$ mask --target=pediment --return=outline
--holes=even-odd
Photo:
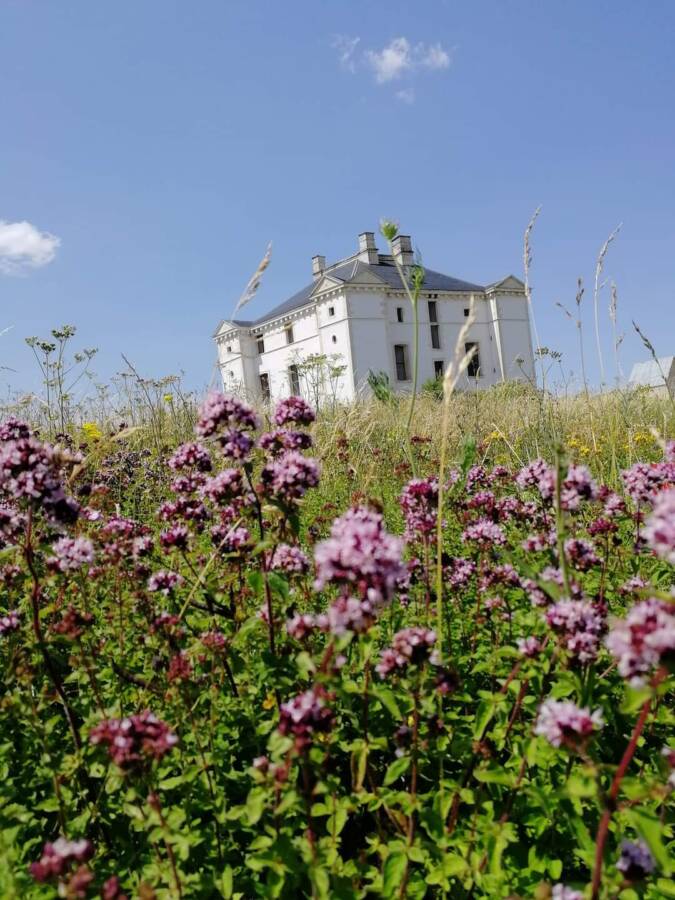
[[[522,292],[526,289],[524,283],[519,279],[513,275],[510,275],[505,278],[488,286],[486,290],[488,292],[493,290],[506,291]]]
[[[332,290],[344,284],[343,279],[332,277],[329,275],[323,275],[318,281],[312,290],[311,295],[312,297],[327,291]]]

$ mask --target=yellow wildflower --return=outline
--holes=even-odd
[[[276,705],[276,701],[275,696],[271,691],[266,697],[262,704],[264,710],[268,710],[272,708]]]
[[[101,439],[102,433],[96,423],[92,422],[84,422],[81,429],[86,440],[93,441],[97,441]]]
[[[165,403],[170,404],[172,404],[174,399],[172,394],[168,393],[166,393],[163,398]]]

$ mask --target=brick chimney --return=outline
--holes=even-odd
[[[392,253],[395,259],[404,267],[413,265],[414,261],[414,257],[411,240],[410,236],[398,235],[392,242]]]
[[[373,232],[364,232],[359,235],[359,250],[358,259],[363,262],[373,265],[379,264],[379,257]]]
[[[314,280],[318,280],[321,276],[325,270],[326,266],[326,256],[316,255],[312,257],[312,273]]]

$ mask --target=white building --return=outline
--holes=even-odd
[[[675,356],[659,357],[657,362],[652,359],[634,364],[629,377],[629,387],[647,387],[659,392],[675,394]]]
[[[410,236],[398,236],[393,243],[393,256],[379,253],[372,232],[359,234],[358,253],[327,266],[324,256],[313,256],[311,283],[257,320],[222,320],[214,334],[223,384],[227,391],[241,393],[252,399],[269,399],[300,392],[311,400],[327,396],[346,401],[368,391],[368,372],[386,373],[394,391],[411,390],[413,337],[412,310],[393,259],[395,255],[407,274],[414,261]],[[512,276],[484,287],[427,269],[419,298],[419,384],[443,373],[453,355],[458,335],[474,299],[477,318],[466,341],[478,348],[459,388],[470,389],[487,387],[506,380],[534,380],[534,363],[527,302],[523,282]]]

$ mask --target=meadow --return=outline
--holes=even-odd
[[[420,395],[413,411],[405,397],[316,412],[299,397],[262,410],[216,392],[197,400],[172,379],[151,381],[130,373],[114,407],[102,393],[86,408],[72,409],[56,393],[49,404],[13,403],[0,426],[0,656],[4,673],[0,714],[0,893],[1,897],[204,898],[302,897],[527,898],[562,900],[672,897],[673,797],[675,782],[672,693],[675,644],[675,450],[672,400],[644,390],[552,395],[517,383],[474,394]]]

